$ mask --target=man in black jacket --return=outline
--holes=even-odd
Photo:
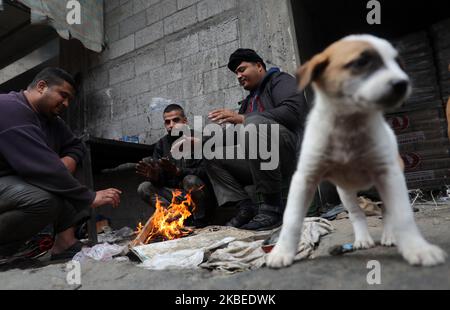
[[[75,137],[59,115],[74,97],[76,88],[73,78],[66,72],[57,68],[47,68],[40,72],[25,91],[0,95],[0,256],[9,256],[15,253],[24,243],[50,224],[54,224],[56,238],[52,251],[53,259],[72,258],[75,253],[81,249],[81,243],[75,238],[74,227],[89,216],[89,207],[94,208],[106,205],[118,206],[120,190],[112,189],[94,192],[82,185],[72,176],[85,153],[85,148],[81,141]]]
[[[250,92],[249,96],[241,102],[239,112],[223,109],[212,111],[208,117],[214,122],[221,124],[229,123],[234,124],[255,125],[258,129],[258,139],[265,139],[268,145],[272,145],[271,134],[260,130],[259,125],[271,125],[279,125],[278,145],[279,163],[275,169],[269,170],[261,170],[261,163],[266,162],[259,155],[257,159],[213,160],[208,162],[207,171],[214,189],[219,206],[228,206],[233,205],[239,208],[238,214],[226,225],[251,230],[263,230],[275,228],[281,225],[284,208],[284,197],[288,190],[292,174],[295,170],[298,151],[303,133],[308,108],[304,95],[298,92],[296,80],[291,75],[282,72],[277,68],[273,68],[267,71],[264,61],[255,51],[248,49],[238,49],[230,57],[228,68],[237,75],[240,85],[246,90]],[[245,188],[252,184],[256,187],[257,201],[252,200]],[[247,138],[247,141],[240,141],[248,151],[249,142]]]
[[[188,121],[182,107],[176,104],[171,104],[165,108],[163,115],[165,127],[168,134],[159,140],[155,147],[153,156],[143,159],[136,167],[138,174],[148,179],[138,187],[138,193],[142,200],[150,204],[155,208],[156,202],[156,197],[167,206],[169,205],[172,200],[174,191],[178,190],[182,193],[177,199],[181,201],[185,199],[186,192],[190,194],[195,205],[193,216],[189,219],[188,224],[194,226],[201,227],[207,224],[207,212],[211,211],[215,204],[212,193],[210,193],[210,187],[203,159],[195,159],[193,155],[191,159],[183,158],[176,160],[172,157],[171,150],[175,142],[182,137],[172,135],[172,130],[177,126],[187,125]]]

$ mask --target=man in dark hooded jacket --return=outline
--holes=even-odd
[[[261,164],[268,161],[261,157],[259,152],[257,159],[216,159],[208,162],[207,171],[213,186],[219,206],[236,206],[239,210],[237,215],[226,225],[251,230],[265,230],[281,226],[286,196],[290,183],[291,177],[295,169],[308,109],[304,95],[297,90],[297,84],[295,78],[277,68],[266,69],[266,65],[263,60],[255,51],[248,49],[238,49],[230,57],[228,67],[237,77],[241,86],[251,93],[240,104],[239,112],[223,109],[213,111],[208,115],[212,121],[221,124],[231,124],[256,125],[258,138],[267,141],[267,145],[279,145],[277,150],[279,157],[279,163],[276,168],[267,170],[261,169]],[[273,125],[279,125],[279,134],[275,141],[271,141],[270,131]],[[246,188],[250,185],[256,186],[256,199],[251,199]],[[251,142],[249,138],[244,141],[240,141],[248,150]],[[260,130],[259,125],[268,125],[268,131]]]

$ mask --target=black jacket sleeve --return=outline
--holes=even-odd
[[[272,101],[274,108],[261,113],[262,115],[274,120],[278,123],[295,132],[302,130],[301,125],[303,127],[309,110],[304,94],[298,91],[297,83],[294,77],[286,73],[280,73],[271,80],[268,91]]]
[[[185,177],[189,175],[194,175],[198,177],[203,180],[207,177],[206,170],[206,163],[204,160],[200,159],[201,160],[190,160],[190,167],[185,167],[180,169],[181,173],[179,177],[181,180]]]

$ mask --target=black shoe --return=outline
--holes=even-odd
[[[67,249],[63,252],[58,254],[52,254],[50,260],[53,261],[67,261],[72,259],[77,253],[81,251],[84,245],[82,242],[78,241],[76,243]]]
[[[239,209],[238,214],[225,224],[225,226],[237,228],[239,228],[243,225],[247,224],[251,220],[253,219],[255,215],[255,211],[253,209],[249,208],[243,208]]]
[[[257,215],[249,222],[249,223],[240,227],[241,229],[259,231],[271,230],[280,226],[281,226],[282,222],[282,215],[278,213],[261,213]]]

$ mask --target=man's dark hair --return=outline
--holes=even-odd
[[[179,105],[177,104],[170,104],[164,109],[163,113],[169,113],[175,111],[181,111],[183,117],[185,117],[184,109]]]
[[[260,63],[263,67],[265,71],[266,69],[267,71],[265,62],[263,60],[254,50],[250,49],[238,48],[235,52],[231,54],[229,59],[228,68],[233,72],[235,72],[241,63],[245,61],[247,62],[256,63]]]
[[[77,88],[77,84],[72,76],[64,70],[59,68],[50,67],[44,69],[37,74],[33,80],[29,85],[28,88],[32,88],[36,87],[39,81],[45,81],[49,87],[56,85],[61,85],[65,81],[73,87],[76,92]]]

